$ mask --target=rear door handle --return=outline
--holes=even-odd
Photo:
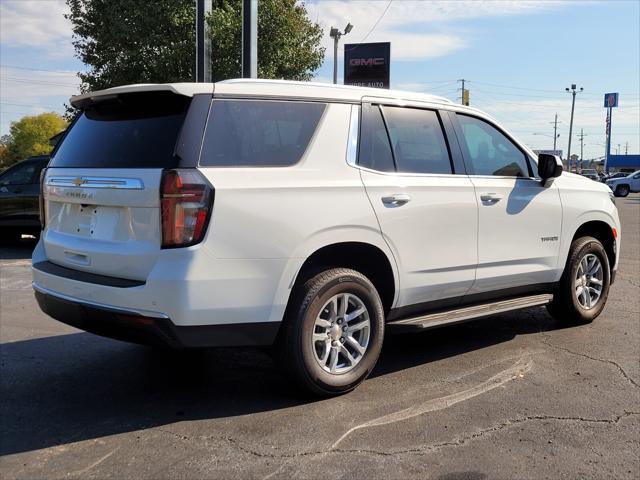
[[[407,203],[411,200],[410,196],[406,194],[395,194],[387,196],[381,198],[382,202],[386,207],[390,207],[392,208],[401,206]]]
[[[503,197],[502,195],[494,193],[485,193],[480,195],[480,198],[483,203],[490,204],[494,204],[500,201]]]

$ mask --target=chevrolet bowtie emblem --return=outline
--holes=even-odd
[[[86,183],[86,180],[79,177],[75,178],[72,182],[76,187],[78,187]]]

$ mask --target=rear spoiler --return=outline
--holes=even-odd
[[[180,95],[192,97],[197,94],[209,94],[213,95],[214,87],[214,83],[170,83],[166,84],[140,84],[120,86],[73,96],[69,99],[72,106],[79,109],[83,109],[94,103],[115,98],[118,94],[140,92],[163,91],[168,91]]]

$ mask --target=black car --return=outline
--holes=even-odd
[[[38,234],[40,230],[39,212],[40,176],[42,169],[46,167],[49,161],[49,155],[31,157],[23,161],[16,163],[0,174],[0,239],[7,241],[19,239],[21,234]]]

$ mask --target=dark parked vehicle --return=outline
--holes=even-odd
[[[603,176],[601,180],[605,184],[607,180],[619,178],[623,178],[629,175],[629,172],[618,172],[616,173],[615,173]]]
[[[31,157],[12,166],[0,174],[0,239],[7,241],[19,239],[21,234],[38,234],[40,230],[39,212],[40,178],[41,171],[47,166],[50,157],[47,155]]]

